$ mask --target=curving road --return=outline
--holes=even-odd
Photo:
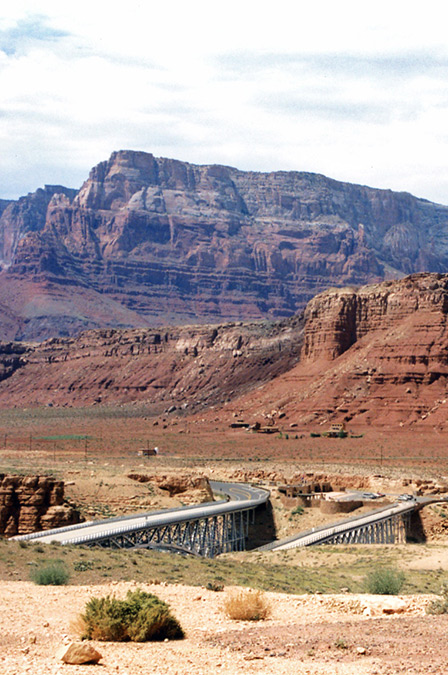
[[[212,491],[227,497],[217,502],[210,502],[198,505],[154,512],[148,512],[110,519],[86,522],[66,527],[14,537],[19,540],[28,540],[39,539],[39,542],[47,543],[58,542],[62,544],[79,544],[91,542],[102,538],[152,527],[161,527],[207,517],[221,515],[234,512],[251,510],[268,501],[270,494],[268,490],[253,487],[249,485],[210,481]]]

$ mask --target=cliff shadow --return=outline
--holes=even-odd
[[[411,516],[410,524],[408,532],[406,534],[406,543],[425,543],[427,540],[427,538],[422,520],[420,511],[415,511]]]
[[[269,500],[265,505],[258,507],[255,513],[255,523],[251,524],[249,528],[249,535],[246,544],[246,550],[250,551],[271,542],[276,539],[276,530],[271,502]]]

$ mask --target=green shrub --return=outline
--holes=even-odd
[[[207,582],[206,587],[207,589],[216,592],[220,592],[224,590],[224,585],[216,581],[211,581]]]
[[[73,566],[74,570],[80,572],[81,572],[94,569],[94,564],[90,561],[74,561]]]
[[[291,515],[302,515],[304,512],[304,507],[300,505],[298,505],[292,510]]]
[[[31,578],[33,582],[39,585],[64,585],[68,582],[70,574],[62,562],[57,561],[46,564],[31,571]]]
[[[365,578],[366,588],[369,593],[385,595],[395,595],[399,593],[403,586],[405,579],[404,573],[398,569],[385,567],[383,568],[378,568],[369,573]]]
[[[448,613],[448,585],[443,583],[441,590],[441,597],[434,600],[430,602],[426,609],[426,613],[435,615]]]
[[[129,590],[125,600],[119,600],[114,597],[108,596],[97,598],[91,598],[86,605],[84,612],[81,616],[82,638],[106,641],[125,641],[130,640],[138,642],[171,639],[179,639],[184,637],[184,633],[179,623],[171,613],[168,605],[156,596],[138,589],[133,592]]]

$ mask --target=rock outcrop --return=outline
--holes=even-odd
[[[188,411],[223,403],[254,388],[289,370],[299,359],[304,322],[298,317],[275,323],[230,324],[205,326],[171,327],[159,329],[88,331],[75,338],[54,338],[33,346],[16,344],[14,353],[22,350],[20,366],[8,380],[0,381],[0,407],[32,405],[87,405],[97,403],[126,403],[137,400],[160,405],[161,411],[170,408]],[[2,349],[0,344],[0,369],[2,361]]]
[[[79,514],[74,508],[64,502],[64,483],[47,476],[25,476],[0,474],[0,534],[11,536],[39,531],[69,525],[80,522]]]
[[[441,429],[448,428],[448,275],[418,274],[401,279],[357,288],[331,289],[315,297],[308,305],[303,316],[276,322],[243,323],[130,330],[87,331],[76,338],[54,338],[35,345],[8,344],[0,355],[9,369],[6,378],[0,381],[0,406],[79,405],[140,401],[152,406],[152,413],[187,414],[208,408],[223,421],[234,426],[273,422],[283,431],[323,426],[326,431],[331,421],[361,426],[419,426]],[[10,358],[18,360],[8,366]]]
[[[315,297],[305,310],[305,331],[301,359],[298,365],[268,385],[260,395],[251,397],[248,407],[254,415],[274,406],[285,413],[286,421],[304,425],[327,425],[329,421],[345,422],[352,425],[399,426],[417,425],[433,428],[447,428],[448,396],[448,275],[421,274],[394,281],[359,288],[331,289]],[[238,407],[245,408],[242,401]]]
[[[138,474],[128,474],[128,478],[141,482],[150,482],[162,490],[168,492],[170,497],[180,497],[183,504],[194,504],[214,501],[213,493],[210,486],[209,479],[205,476],[154,475]]]
[[[406,194],[341,183],[316,174],[293,172],[255,173],[222,166],[198,166],[141,152],[119,151],[93,169],[79,192],[51,185],[17,201],[0,203],[0,339],[40,339],[60,335],[73,335],[85,328],[130,327],[289,317],[298,311],[317,293],[331,286],[368,283],[420,271],[445,272],[448,268],[448,208]]]

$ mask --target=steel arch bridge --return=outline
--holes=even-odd
[[[43,543],[59,542],[63,545],[71,544],[76,545],[97,546],[104,548],[157,548],[212,558],[224,552],[245,550],[250,524],[254,523],[256,509],[266,504],[271,494],[267,490],[243,484],[236,484],[212,481],[211,486],[214,491],[227,497],[221,501],[181,508],[98,521],[90,521],[86,523],[14,537],[19,540],[37,540]]]
[[[410,503],[399,503],[373,511],[365,515],[357,516],[309,531],[303,532],[281,540],[266,545],[257,550],[285,550],[293,548],[324,544],[388,544],[405,543],[410,530],[412,514],[420,507],[414,501]]]
[[[255,517],[255,510],[253,509],[239,511],[167,524],[161,526],[143,527],[138,529],[108,532],[101,537],[97,536],[90,541],[83,538],[78,541],[74,540],[70,543],[82,543],[89,546],[95,546],[105,548],[157,548],[193,554],[213,558],[222,553],[245,550],[246,542],[249,532],[249,526]]]

